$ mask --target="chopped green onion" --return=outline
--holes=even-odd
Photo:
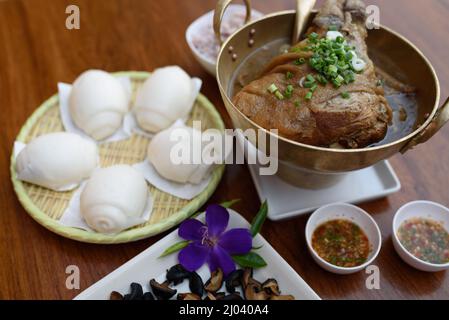
[[[305,99],[307,100],[311,100],[313,96],[313,92],[310,91],[306,94]]]
[[[350,98],[350,94],[347,92],[343,92],[342,94],[341,92],[341,97],[344,99],[349,99]]]
[[[314,81],[315,83],[315,77],[314,79],[313,75],[309,74],[306,76],[306,80],[313,83]]]
[[[305,88],[311,88],[315,83],[316,82],[305,81],[303,85]]]
[[[341,75],[338,75],[333,81],[333,83],[337,88],[341,86],[345,80]]]
[[[286,74],[286,78],[290,80],[291,79],[295,76],[294,75],[292,72],[288,71]]]
[[[301,106],[301,105],[300,101],[295,101],[295,107],[297,107],[297,108]]]
[[[319,35],[317,33],[313,32],[308,36],[308,41],[311,43],[316,43],[319,37]]]
[[[334,79],[341,83],[342,82],[345,80],[343,76],[339,75]]]
[[[307,61],[303,58],[300,58],[294,61],[295,66],[296,65],[301,65],[305,63]]]
[[[284,92],[285,97],[290,98],[291,98],[294,88],[292,85],[288,85],[285,90],[285,94]]]
[[[277,91],[274,93],[276,97],[280,100],[284,100],[285,97],[284,97],[280,91]]]
[[[317,90],[318,85],[315,83],[310,89],[310,90],[312,93],[315,92],[316,88]]]
[[[351,83],[355,81],[356,70],[354,68],[353,63],[354,56],[352,52],[354,50],[352,46],[347,45],[344,37],[340,36],[335,39],[320,38],[315,34],[312,33],[309,37],[309,45],[303,49],[312,51],[313,55],[308,60],[309,66],[318,73],[313,80],[309,77],[307,79],[309,88],[314,85],[311,83],[316,81],[325,86],[329,81],[337,88],[345,84]],[[338,30],[339,28],[330,27],[329,30]],[[299,60],[295,60],[295,64],[297,65],[301,64]]]
[[[320,84],[325,85],[329,82],[328,81],[324,76],[320,75],[318,75],[317,78],[317,80]]]
[[[335,74],[339,71],[338,70],[337,66],[333,65],[329,65],[328,68],[328,73],[331,74]]]
[[[278,88],[277,87],[274,83],[270,85],[268,89],[269,92],[272,93],[276,93],[274,92],[278,91]]]
[[[346,40],[342,37],[340,36],[336,38],[336,42],[340,44],[343,44],[345,41]]]

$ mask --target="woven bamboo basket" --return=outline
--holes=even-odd
[[[107,235],[60,225],[58,221],[63,214],[74,192],[57,192],[17,180],[14,157],[12,154],[10,168],[13,185],[19,200],[30,216],[40,224],[51,231],[68,238],[82,242],[108,244],[132,242],[159,234],[175,226],[198,211],[201,206],[208,200],[215,190],[224,172],[224,165],[217,166],[212,173],[212,178],[206,189],[192,200],[184,200],[163,192],[152,186],[148,187],[153,196],[154,208],[150,221],[115,235]],[[27,143],[39,135],[53,132],[64,131],[60,116],[58,95],[56,94],[42,104],[27,121],[20,131],[16,141]],[[100,149],[101,166],[105,167],[116,164],[132,164],[143,161],[145,157],[149,139],[138,135],[134,135],[129,139],[123,141],[101,144]],[[224,124],[219,114],[209,100],[200,94],[197,99],[191,113],[187,124],[191,124],[193,120],[201,120],[202,129],[213,128],[224,131]],[[132,101],[134,100],[137,89],[150,74],[146,72],[117,72],[116,76],[129,76],[132,83]]]

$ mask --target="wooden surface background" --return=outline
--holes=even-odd
[[[214,6],[214,0],[0,0],[0,122],[1,133],[0,182],[0,299],[71,299],[81,291],[65,289],[66,267],[70,265],[80,266],[82,291],[151,245],[163,235],[134,243],[111,246],[83,244],[60,237],[46,230],[31,219],[22,208],[15,196],[10,180],[9,161],[13,142],[21,126],[41,102],[55,93],[57,81],[71,82],[83,71],[92,67],[110,71],[131,70],[151,70],[159,66],[178,64],[190,73],[204,80],[203,92],[217,107],[226,121],[227,127],[231,125],[219,95],[216,83],[194,60],[185,42],[184,32],[191,21]],[[361,207],[371,213],[381,228],[383,239],[382,250],[376,262],[381,272],[381,290],[368,290],[365,286],[366,274],[362,272],[351,276],[337,276],[324,271],[314,263],[306,248],[304,232],[307,215],[284,222],[267,222],[262,233],[271,244],[323,299],[394,299],[417,298],[424,299],[449,298],[449,274],[444,272],[431,274],[416,271],[402,262],[393,249],[391,238],[391,224],[395,211],[406,202],[419,199],[433,200],[449,207],[449,125],[429,142],[404,156],[398,155],[390,159],[402,183],[402,191],[385,199],[363,204]],[[443,99],[449,95],[449,42],[447,34],[449,27],[449,0],[368,0],[381,7],[381,22],[405,35],[424,51],[434,65],[441,80]],[[247,168],[243,166],[228,166],[224,177],[210,203],[236,198],[244,199],[235,208],[250,220],[259,207],[259,200]],[[294,0],[253,0],[254,6],[264,12],[294,8]],[[65,8],[70,4],[79,5],[81,12],[81,29],[70,31],[65,28]]]

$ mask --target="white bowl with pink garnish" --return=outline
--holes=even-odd
[[[393,221],[393,243],[396,250],[400,257],[409,265],[419,270],[429,272],[436,272],[449,269],[449,209],[437,203],[428,201],[415,201],[406,204],[399,209],[396,214]]]
[[[204,68],[207,72],[214,76],[216,73],[216,63],[220,47],[218,41],[215,36],[213,28],[213,22],[214,10],[211,10],[194,21],[186,30],[186,40],[195,58]],[[231,4],[224,15],[221,29],[222,39],[224,40],[244,25],[246,14],[246,7],[243,5],[237,5]],[[263,16],[263,14],[256,10],[251,10],[251,19],[254,20]]]

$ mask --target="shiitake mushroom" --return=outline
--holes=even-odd
[[[253,269],[251,268],[246,268],[243,270],[242,281],[242,286],[245,288],[248,284],[250,280],[253,276]]]
[[[248,268],[236,270],[229,274],[225,280],[222,270],[218,269],[212,273],[210,278],[204,285],[200,276],[195,272],[188,271],[179,264],[167,270],[166,281],[160,284],[153,278],[150,283],[153,293],[149,292],[143,293],[143,289],[141,285],[137,283],[131,283],[130,288],[130,293],[123,295],[116,291],[111,292],[110,297],[111,300],[155,300],[154,295],[159,300],[168,300],[176,294],[177,290],[169,287],[169,283],[180,284],[184,279],[189,279],[189,283],[190,293],[180,293],[177,297],[178,300],[200,300],[206,290],[207,294],[204,300],[222,300],[226,301],[233,300],[243,300],[242,296],[236,292],[236,288],[240,286],[243,288],[243,294],[246,300],[295,300],[294,296],[290,295],[281,295],[278,283],[275,279],[271,278],[262,283],[253,278],[253,268]],[[221,292],[217,292],[222,286],[224,281],[228,294]]]
[[[168,300],[174,296],[177,292],[177,290],[173,289],[168,286],[169,284],[167,281],[161,284],[159,283],[154,279],[150,280],[150,286],[152,289],[153,293],[159,301],[160,300]]]
[[[246,300],[256,300],[258,301],[263,300],[267,300],[271,297],[254,281],[250,281],[252,280],[251,278],[248,284],[245,288],[244,291],[244,295]]]
[[[221,269],[217,269],[211,273],[211,277],[206,283],[204,287],[204,289],[208,292],[212,292],[212,293],[216,292],[222,287],[224,275],[222,270]]]
[[[184,281],[184,280],[189,278],[191,274],[191,272],[187,271],[181,264],[177,264],[169,269],[170,270],[167,270],[166,278],[168,282],[175,284],[173,285],[177,285]]]
[[[181,293],[177,295],[177,300],[201,300],[201,297],[193,293]]]
[[[268,294],[278,296],[280,295],[280,292],[278,284],[276,280],[271,278],[271,279],[266,280],[262,285],[262,287]]]
[[[217,300],[216,296],[212,293],[210,292],[209,291],[204,299],[206,301],[213,301]]]
[[[110,300],[122,300],[124,299],[123,295],[116,291],[112,291],[110,295]]]
[[[273,295],[275,296],[271,296],[269,300],[295,300],[294,296],[290,295]]]
[[[201,297],[203,296],[204,292],[204,284],[201,277],[195,272],[191,272],[190,274],[189,281],[189,288],[191,292]]]
[[[207,292],[207,296],[203,299],[208,301],[212,300],[214,301],[217,300],[223,300],[223,299],[226,295],[226,293],[222,292],[215,293],[209,292]]]
[[[238,286],[242,286],[242,279],[244,271],[243,269],[238,269],[229,274],[226,278],[225,283],[226,289],[230,294],[234,293],[236,289]]]
[[[255,279],[254,278],[250,278],[248,282],[248,285],[253,285],[258,291],[262,291],[263,290],[262,283],[261,283]]]

